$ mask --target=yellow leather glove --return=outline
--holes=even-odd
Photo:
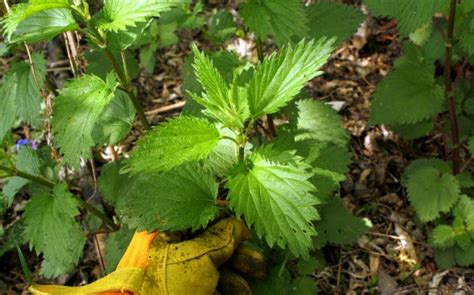
[[[234,218],[226,218],[207,229],[204,233],[192,240],[174,244],[169,244],[158,237],[156,233],[136,232],[133,237],[131,242],[115,271],[108,275],[88,285],[77,287],[71,287],[52,285],[33,285],[29,290],[34,294],[56,294],[60,295],[89,294],[139,294],[143,295],[160,294],[214,294],[219,278],[218,268],[233,255],[242,240],[249,239],[251,235],[243,222]]]

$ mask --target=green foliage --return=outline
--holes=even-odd
[[[15,62],[5,75],[1,91],[0,104],[0,141],[12,127],[17,119],[25,122],[37,127],[41,127],[41,109],[42,97],[38,85],[43,88],[44,84],[44,78],[46,74],[46,62],[43,56],[35,53],[32,58],[34,65],[34,73],[32,67],[26,62]]]
[[[98,179],[98,187],[104,198],[107,202],[109,204],[116,208],[116,210],[120,210],[126,206],[127,198],[131,185],[137,177],[131,176],[127,174],[121,174],[120,171],[123,166],[123,161],[116,161],[107,164],[102,167],[101,173]]]
[[[466,195],[460,197],[458,202],[452,212],[454,218],[451,225],[443,224],[438,225],[430,234],[430,243],[435,249],[435,258],[441,268],[448,268],[456,265],[467,266],[474,263],[474,251],[472,250],[474,247],[474,201]]]
[[[165,171],[189,161],[195,161],[205,159],[214,148],[219,141],[220,135],[216,127],[208,120],[184,116],[178,118],[172,119],[156,128],[147,135],[138,141],[135,150],[130,153],[131,158],[128,162],[127,171],[135,172],[144,171]]]
[[[194,45],[193,52],[195,58],[194,67],[197,78],[201,85],[204,91],[202,98],[196,95],[192,95],[194,100],[206,108],[206,113],[214,117],[222,122],[229,127],[243,128],[245,122],[249,116],[249,112],[247,99],[243,90],[239,89],[237,85],[233,85],[231,90],[227,85],[227,83],[209,58],[202,53]]]
[[[397,19],[400,32],[403,36],[407,36],[412,33],[427,23],[430,23],[434,14],[438,12],[446,13],[449,5],[449,1],[442,0],[424,1],[400,0],[364,0],[364,4],[373,12],[378,15],[391,17]]]
[[[24,21],[20,23],[10,38],[10,43],[29,42],[36,42],[49,40],[58,35],[64,32],[71,31],[78,29],[78,26],[75,21],[70,10],[65,8],[57,8],[55,9],[50,9],[42,11],[33,15]]]
[[[363,219],[353,215],[345,209],[341,202],[335,198],[329,198],[326,203],[320,209],[321,215],[321,219],[314,224],[318,231],[318,235],[314,237],[315,247],[320,248],[327,243],[338,244],[338,245],[351,243],[365,233],[371,227]]]
[[[201,96],[203,91],[204,91],[200,83],[194,70],[194,56],[188,56],[185,60],[182,71],[182,78],[183,80],[182,87],[185,94],[186,103],[182,113],[185,115],[189,115],[198,117],[203,116],[203,106],[193,100],[193,95]],[[224,79],[227,85],[233,83],[233,73],[241,64],[239,57],[235,54],[225,51],[217,51],[219,52],[210,53],[205,55],[210,59],[213,65]]]
[[[311,174],[308,170],[310,166],[304,163],[302,158],[289,151],[280,151],[270,146],[255,151],[249,159],[250,163],[238,173],[230,177],[228,182],[230,206],[238,215],[243,215],[248,224],[254,226],[258,236],[263,237],[271,247],[275,244],[283,248],[288,246],[293,255],[307,257],[311,244],[311,238],[316,232],[311,222],[320,218],[314,206],[319,201],[311,194],[316,190],[309,181]]]
[[[262,64],[258,65],[248,87],[248,96],[250,112],[253,118],[257,118],[264,114],[270,114],[276,112],[294,98],[304,86],[304,83],[321,74],[319,70],[328,59],[332,50],[333,40],[328,40],[323,38],[318,40],[302,41],[294,46],[288,45],[284,47],[277,53],[264,60]]]
[[[109,234],[105,242],[105,253],[104,257],[105,267],[105,273],[108,274],[115,270],[116,267],[128,246],[132,238],[134,232],[126,227],[122,227],[117,231]]]
[[[222,9],[216,11],[214,13],[209,21],[208,28],[206,36],[212,42],[216,44],[223,43],[229,39],[233,35],[234,35],[237,29],[234,19],[231,13],[226,10]]]
[[[90,75],[86,75],[72,80],[61,90],[60,95],[56,98],[54,106],[52,124],[56,142],[64,156],[65,163],[71,166],[78,166],[81,157],[88,159],[90,156],[90,147],[94,145],[93,134],[94,127],[99,120],[102,112],[113,98],[117,84],[113,75],[109,75],[105,81],[96,76]]]
[[[195,230],[205,226],[216,217],[219,211],[215,203],[217,196],[217,184],[212,174],[197,164],[184,165],[162,174],[156,173],[141,173],[131,185],[127,195],[128,205],[121,210],[122,220],[132,228],[149,231],[180,230],[191,228]]]
[[[31,0],[27,3],[21,3],[13,6],[7,15],[2,21],[3,29],[8,38],[12,38],[11,37],[21,23],[34,15],[47,10],[57,8],[69,8],[69,0]]]
[[[129,1],[115,0],[104,0],[104,4],[103,11],[98,20],[98,28],[101,30],[118,32],[116,31],[124,30],[129,26],[134,26],[139,22],[145,22],[149,17],[158,16],[163,12],[168,10],[175,6],[188,3],[190,0],[133,0]]]
[[[77,263],[82,256],[82,252],[86,239],[74,217],[79,214],[78,205],[72,194],[67,191],[65,184],[59,184],[54,189],[52,194],[45,194],[34,196],[28,203],[25,209],[24,216],[26,227],[25,232],[25,236],[29,243],[30,247],[35,249],[38,254],[43,254],[44,260],[42,266],[42,272],[45,277],[55,277],[66,272],[71,270]]]
[[[306,23],[307,19],[301,1],[297,0],[248,0],[240,6],[240,13],[244,20],[246,26],[260,39],[265,39],[268,35],[272,35],[279,43],[291,41],[293,37],[300,38],[304,37],[308,29]]]
[[[117,90],[114,97],[101,114],[94,128],[92,133],[95,145],[111,145],[116,144],[126,137],[131,129],[135,116],[136,112],[132,103],[127,94],[121,90]]]
[[[456,178],[451,174],[447,165],[441,162],[434,160],[414,160],[406,170],[404,176],[408,193],[408,197],[412,206],[415,208],[417,214],[421,221],[426,222],[436,219],[440,213],[449,211],[459,198],[460,194],[460,187]]]
[[[296,102],[297,111],[297,115],[290,117],[290,122],[296,130],[295,141],[310,140],[314,140],[320,142],[324,142],[333,143],[339,145],[344,145],[347,143],[348,137],[347,131],[342,126],[342,122],[336,111],[326,104],[309,99],[304,99]]]
[[[353,6],[345,5],[329,2],[318,2],[308,6],[305,10],[308,17],[308,26],[310,29],[307,34],[313,38],[318,39],[322,37],[336,38],[334,45],[338,46],[349,38],[358,28],[360,24],[364,21],[365,17],[361,10]]]
[[[397,60],[393,70],[386,77],[377,87],[372,100],[371,117],[371,122],[377,124],[399,125],[402,124],[413,124],[422,122],[432,118],[443,110],[443,106],[444,100],[442,88],[435,83],[434,74],[434,65],[431,61],[423,59],[421,51],[413,46],[407,44],[405,54]]]

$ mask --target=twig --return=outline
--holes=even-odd
[[[164,106],[156,109],[145,112],[146,115],[153,115],[161,113],[163,113],[178,109],[182,108],[185,104],[185,101],[180,101],[173,104]]]
[[[452,58],[453,37],[454,33],[454,28],[455,16],[457,0],[451,0],[448,21],[448,31],[447,38],[445,44],[445,66],[444,70],[445,86],[445,99],[447,100],[449,116],[451,128],[451,132],[453,144],[452,153],[452,170],[454,175],[458,174],[460,170],[459,132],[458,127],[455,105],[453,92],[453,88],[451,76]]]

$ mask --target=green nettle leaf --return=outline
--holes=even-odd
[[[410,201],[421,221],[425,222],[433,220],[437,218],[441,212],[448,212],[460,197],[460,186],[456,178],[450,173],[449,169],[441,167],[436,161],[422,160],[414,160],[407,169],[404,176],[404,180],[408,193],[408,197]]]
[[[77,264],[81,257],[86,239],[74,217],[79,214],[78,205],[72,194],[67,191],[65,184],[59,184],[54,189],[52,194],[44,194],[32,197],[25,208],[24,217],[26,226],[25,235],[29,242],[30,248],[34,248],[38,254],[43,254],[44,259],[42,273],[47,277],[56,277],[69,271]]]
[[[41,176],[41,161],[37,151],[33,151],[31,147],[22,147],[18,152],[17,159],[16,157],[15,167],[21,171],[28,173],[35,176]],[[11,204],[16,194],[25,186],[31,182],[25,178],[19,177],[14,176],[7,179],[7,183],[4,185],[2,190],[9,202],[9,207]]]
[[[107,75],[114,70],[112,64],[108,62],[104,63],[104,60],[107,60],[107,56],[103,50],[92,50],[84,53],[84,58],[87,60],[88,66],[85,73],[95,75],[103,79],[106,79]],[[125,59],[129,75],[133,79],[137,77],[140,71],[139,67],[138,62],[133,54],[132,55],[129,51],[125,51]],[[117,60],[121,60],[120,51],[112,51],[112,53]]]
[[[36,42],[48,40],[64,32],[71,31],[78,29],[78,26],[75,21],[70,10],[65,8],[59,8],[55,9],[48,9],[35,14],[21,23],[11,37],[10,43],[27,42]]]
[[[296,118],[290,118],[291,122],[297,129],[295,137],[296,141],[308,140],[309,139],[324,142],[333,143],[341,146],[346,145],[349,138],[347,132],[343,127],[341,118],[334,109],[333,109],[328,105],[312,99],[304,99],[296,102],[298,113]]]
[[[138,176],[131,176],[125,173],[119,173],[123,166],[123,161],[116,161],[107,164],[102,167],[101,173],[98,179],[98,184],[99,190],[102,194],[107,203],[113,206],[118,210],[120,210],[126,206],[127,199],[130,189],[131,185],[135,180]]]
[[[402,0],[364,0],[364,2],[371,11],[378,15],[388,16],[397,19],[400,32],[403,36],[407,36],[412,33],[427,23],[431,22],[434,14],[438,12],[445,13],[448,11],[449,1],[441,0],[422,1]]]
[[[234,18],[230,12],[224,9],[220,9],[212,16],[209,22],[208,26],[208,30],[206,36],[211,42],[218,44],[223,43],[229,39],[233,35],[234,35],[237,29]]]
[[[277,53],[272,55],[262,63],[258,65],[248,88],[248,98],[251,115],[255,118],[257,118],[264,114],[270,114],[276,112],[294,98],[295,95],[304,87],[304,83],[323,73],[319,69],[324,65],[330,56],[332,49],[333,40],[329,40],[322,38],[318,40],[302,41],[295,46],[289,45],[284,47]]]
[[[118,0],[104,0],[104,5],[102,13],[98,20],[99,26],[98,24],[99,29],[106,31],[112,31],[116,32],[121,30],[125,30],[128,26],[134,26],[139,22],[144,22],[150,17],[159,16],[161,12],[167,11],[176,6],[189,3],[189,0],[132,0],[128,1]]]
[[[39,54],[33,54],[32,58],[34,65],[35,73],[38,84],[36,83],[32,69],[29,63],[25,62],[15,62],[5,75],[5,77],[2,91],[4,95],[0,99],[0,104],[3,108],[0,111],[6,117],[0,118],[2,127],[0,127],[0,137],[1,139],[12,126],[16,118],[37,127],[41,126],[41,109],[42,97],[38,85],[43,87],[44,79],[46,72],[46,62],[43,56]]]
[[[338,199],[332,197],[327,199],[327,203],[322,206],[320,210],[321,212],[321,219],[315,223],[315,226],[318,231],[318,235],[314,238],[316,247],[320,248],[327,243],[336,244],[348,244],[353,242],[367,231],[371,227],[364,220],[351,214],[342,204]]]
[[[121,258],[125,252],[132,238],[134,232],[128,228],[123,225],[118,231],[110,233],[107,237],[105,244],[105,253],[104,257],[105,267],[105,272],[106,274],[110,273],[114,271]]]
[[[349,38],[352,34],[356,32],[361,23],[364,21],[365,17],[363,13],[358,7],[329,2],[317,2],[305,8],[307,14],[309,19],[308,26],[310,28],[308,35],[313,38],[318,39],[322,37],[336,37],[335,46],[339,46],[343,42]]]
[[[204,111],[230,127],[243,128],[244,123],[249,116],[248,103],[245,93],[237,88],[239,86],[235,85],[230,90],[224,78],[208,57],[198,50],[194,44],[193,49],[193,53],[195,57],[194,63],[194,67],[196,74],[198,80],[202,86],[204,91],[202,98],[194,94],[193,99],[207,108]]]
[[[227,175],[235,165],[238,161],[238,150],[239,148],[236,143],[231,140],[227,139],[221,139],[215,147],[213,151],[209,155],[207,161],[205,161],[204,166],[218,176],[223,177]],[[221,136],[232,137],[235,141],[238,135],[229,129],[220,127],[219,130]]]
[[[295,37],[299,38],[304,37],[309,28],[306,26],[307,18],[301,1],[297,0],[249,0],[241,4],[240,13],[244,20],[245,25],[249,28],[249,30],[255,33],[258,38],[264,39],[271,34],[279,43],[290,41]]]
[[[264,236],[271,248],[276,244],[282,248],[288,247],[295,256],[308,257],[308,253],[312,245],[312,238],[316,232],[311,222],[320,218],[314,206],[319,202],[312,194],[316,189],[309,181],[312,175],[309,171],[311,167],[302,161],[301,157],[297,156],[292,152],[275,150],[270,145],[253,153],[250,158],[249,168],[229,178],[227,185],[229,189],[228,198],[230,202],[230,207],[239,215],[243,215],[247,223],[254,226],[258,237]]]
[[[140,231],[145,230],[149,231],[158,230],[182,230],[191,228],[193,230],[204,227],[217,216],[219,210],[216,204],[218,186],[212,173],[195,163],[191,165],[183,165],[165,173],[142,173],[136,179],[128,193],[128,205],[120,211],[124,222],[131,228],[135,228]]]
[[[469,151],[471,155],[474,155],[474,135],[473,137],[469,138],[468,145]]]
[[[3,29],[6,35],[10,38],[20,24],[32,16],[36,14],[49,9],[60,8],[69,8],[69,0],[31,0],[27,3],[21,3],[13,6],[7,15],[2,21]]]
[[[220,136],[219,132],[215,125],[205,119],[184,116],[169,120],[157,127],[137,142],[136,147],[130,154],[130,159],[125,170],[134,172],[147,171],[165,171],[189,161],[195,161],[205,159],[218,143]]]
[[[430,242],[434,247],[443,249],[451,247],[453,247],[455,243],[455,233],[452,227],[447,225],[439,225],[431,232],[430,241]]]
[[[64,156],[64,160],[68,165],[75,166],[79,164],[81,156],[86,159],[90,157],[90,147],[94,145],[93,134],[94,127],[99,120],[101,114],[106,107],[113,98],[117,83],[114,76],[110,74],[105,81],[96,76],[90,75],[86,75],[72,80],[60,91],[60,95],[55,99],[52,122],[53,131],[55,136],[56,142]]]
[[[126,137],[132,126],[136,113],[133,104],[127,94],[121,90],[117,90],[113,99],[100,116],[94,128],[93,133],[94,142],[99,145],[110,145],[118,143]]]
[[[182,77],[183,81],[182,86],[182,91],[185,95],[186,103],[183,110],[183,114],[198,117],[203,116],[202,109],[203,111],[203,106],[195,102],[192,97],[192,93],[196,94],[200,96],[202,94],[203,90],[194,69],[194,56],[191,55],[185,58],[185,62],[182,71]],[[235,69],[241,65],[241,61],[237,55],[226,51],[215,52],[206,54],[213,64],[218,70],[228,85],[233,82],[233,73]]]
[[[390,125],[413,124],[428,120],[436,115],[443,110],[444,97],[442,88],[435,83],[434,74],[434,64],[426,61],[424,63],[420,51],[412,45],[408,45],[405,50],[405,55],[397,60],[394,68],[377,87],[373,97],[371,109],[371,122],[375,124],[386,124]]]

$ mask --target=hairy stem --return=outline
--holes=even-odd
[[[445,99],[447,100],[449,116],[451,128],[451,133],[453,145],[452,152],[452,165],[453,174],[455,175],[459,173],[460,165],[459,138],[459,133],[456,113],[454,100],[453,89],[453,83],[451,78],[452,58],[452,53],[454,29],[454,25],[456,8],[457,0],[451,0],[448,22],[448,30],[447,37],[445,43],[445,65],[444,69],[445,87]]]
[[[256,39],[256,44],[257,56],[260,63],[263,62],[264,58],[263,51],[263,44],[261,39],[259,38]],[[276,130],[273,119],[272,115],[268,114],[267,115],[267,120],[269,132],[270,137],[274,137],[276,134]]]
[[[132,86],[129,81],[128,77],[128,73],[125,72],[116,59],[110,49],[106,46],[104,49],[107,57],[110,61],[114,69],[117,74],[120,81],[119,81],[121,85],[128,95],[134,106],[139,118],[146,129],[149,130],[151,127],[147,119],[143,109],[138,100],[135,94]]]
[[[56,183],[44,177],[40,176],[36,176],[20,170],[2,165],[0,165],[0,170],[7,172],[11,176],[15,176],[23,178],[29,180],[47,187],[51,189],[55,187]],[[94,215],[101,219],[104,223],[112,229],[117,229],[118,225],[116,224],[103,213],[99,210],[81,198],[74,194],[73,195],[78,201],[82,207],[86,209]]]

